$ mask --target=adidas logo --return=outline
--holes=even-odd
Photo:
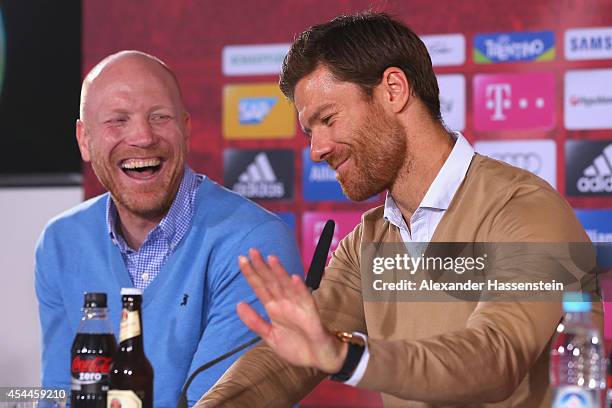
[[[262,123],[265,118],[269,113],[276,103],[278,99],[277,97],[251,97],[249,98],[242,98],[239,100],[238,113],[240,124],[249,125],[254,125]]]
[[[612,192],[612,144],[610,144],[604,148],[602,154],[598,155],[593,161],[593,163],[586,168],[583,173],[583,177],[580,177],[577,182],[577,189],[583,193],[608,193]]]
[[[283,183],[278,181],[268,158],[266,154],[262,152],[256,155],[253,163],[249,164],[244,172],[239,176],[238,181],[231,189],[246,197],[255,198],[279,198],[284,196],[285,190]]]

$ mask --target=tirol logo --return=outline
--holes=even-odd
[[[292,137],[295,133],[296,127],[294,109],[281,92],[276,83],[268,84],[225,85],[223,93],[223,136],[228,139],[280,138]]]
[[[222,70],[224,75],[229,76],[254,75],[272,75],[279,74],[284,57],[288,51],[290,44],[282,43],[280,44],[237,45],[225,46],[222,52]]]
[[[452,74],[448,75],[437,75],[440,94],[440,104],[441,112],[444,123],[448,129],[456,131],[463,131],[465,126],[465,77],[460,74]]]
[[[433,67],[434,66],[444,66],[463,65],[465,61],[465,37],[461,34],[441,34],[437,35],[425,35],[420,37],[429,52]]]
[[[552,140],[543,139],[537,140],[531,139],[527,140],[495,141],[477,141],[474,145],[475,150],[479,153],[497,160],[503,161],[514,166],[522,168],[533,173],[548,182],[552,187],[556,187],[556,143]]]
[[[276,103],[279,97],[271,97],[265,98],[241,98],[239,101],[239,122],[242,124],[260,124],[268,114]]]
[[[555,55],[555,37],[553,31],[545,31],[541,32],[525,32],[484,34],[475,36],[473,49],[474,55],[474,61],[477,63],[498,63],[524,61],[549,61],[554,59]]]
[[[566,72],[565,77],[564,110],[564,117],[565,127],[570,130],[589,129],[607,129],[612,128],[612,87],[612,69],[591,69],[589,70],[571,70]]]
[[[571,140],[566,142],[565,150],[566,154],[566,194],[573,196],[598,195],[612,195],[612,141],[595,141]]]
[[[261,199],[285,199],[293,197],[293,185],[294,163],[293,150],[247,150],[229,149],[224,152],[224,174],[225,186],[248,198]]]
[[[612,27],[598,27],[596,28],[580,28],[567,30],[565,33],[564,43],[565,47],[565,57],[569,60],[585,60],[612,59]]]
[[[541,73],[505,74],[479,74],[474,77],[474,123],[476,130],[485,131],[530,129],[548,130],[554,128],[555,122],[555,78],[554,73],[541,72]]]
[[[349,201],[342,191],[341,187],[336,178],[336,172],[325,162],[313,162],[310,157],[310,148],[304,148],[302,155],[303,161],[303,195],[305,200],[310,201]]]
[[[317,243],[327,220],[334,220],[336,224],[330,249],[330,253],[335,251],[342,238],[349,234],[360,221],[362,213],[358,211],[341,211],[339,212],[305,212],[302,217],[302,252],[304,264],[308,266],[311,261]]]

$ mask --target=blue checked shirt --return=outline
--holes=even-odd
[[[168,258],[173,252],[189,229],[194,212],[194,203],[197,190],[203,178],[188,167],[186,167],[176,196],[168,212],[157,226],[151,230],[138,251],[133,250],[116,230],[116,224],[118,215],[116,207],[112,199],[108,200],[106,215],[107,226],[112,241],[119,248],[125,264],[135,288],[144,289],[155,279]]]

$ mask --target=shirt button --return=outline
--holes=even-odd
[[[144,281],[147,281],[149,278],[149,274],[147,273],[143,273],[141,276]]]

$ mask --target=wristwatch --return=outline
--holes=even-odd
[[[331,375],[330,379],[334,381],[345,382],[350,379],[359,363],[365,349],[366,342],[362,337],[349,332],[337,331],[333,333],[340,342],[348,343],[348,352],[343,365],[338,372]]]

